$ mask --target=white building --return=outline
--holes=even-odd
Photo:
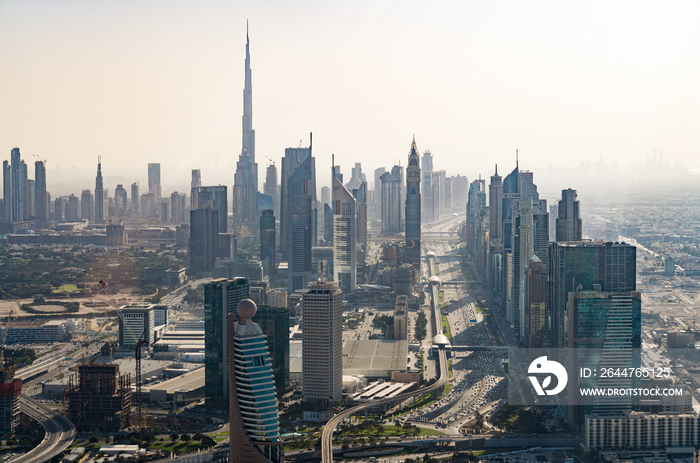
[[[121,315],[119,321],[119,343],[121,348],[126,349],[134,349],[136,344],[145,332],[145,338],[150,347],[154,342],[154,314],[153,305],[149,304],[131,304],[120,307]]]
[[[267,290],[267,305],[273,307],[287,307],[287,290]]]
[[[318,281],[310,283],[307,292],[302,295],[302,335],[303,339],[302,348],[302,396],[305,401],[314,402],[336,403],[342,401],[342,293],[333,282]]]
[[[650,414],[642,412],[626,412],[621,414],[609,415],[590,415],[585,418],[585,447],[590,450],[642,450],[661,449],[669,447],[695,447],[700,445],[700,415],[694,414]]]

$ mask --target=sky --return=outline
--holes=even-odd
[[[24,159],[31,162],[35,155],[48,161],[48,188],[63,194],[93,187],[98,154],[102,159],[105,185],[112,192],[117,183],[147,182],[147,162],[161,162],[163,191],[188,190],[191,169],[202,169],[203,184],[231,184],[241,146],[246,20],[249,24],[253,89],[253,126],[256,131],[256,150],[261,187],[268,158],[278,165],[286,147],[307,146],[312,131],[319,187],[330,183],[331,153],[347,177],[357,161],[372,180],[374,168],[406,163],[413,135],[421,152],[430,148],[436,169],[446,169],[448,175],[489,176],[498,162],[501,174],[513,170],[517,148],[521,167],[536,171],[550,166],[572,169],[588,161],[624,165],[641,162],[653,151],[700,172],[700,54],[696,53],[700,38],[700,3],[688,1],[489,2],[359,1],[333,2],[309,1],[138,1],[0,0],[0,153],[19,146]]]

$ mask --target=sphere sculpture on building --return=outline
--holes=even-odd
[[[237,312],[240,320],[252,319],[255,315],[257,311],[257,307],[255,302],[250,299],[243,299],[238,303],[237,308]]]

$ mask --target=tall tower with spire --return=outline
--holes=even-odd
[[[237,224],[245,228],[250,232],[256,232],[258,223],[257,206],[258,178],[258,167],[255,161],[255,132],[252,127],[252,72],[250,66],[249,36],[247,31],[245,67],[245,83],[243,97],[242,138],[242,150],[237,165],[234,181],[234,216]]]
[[[420,192],[421,172],[418,153],[414,136],[408,158],[408,165],[406,171],[407,186],[405,208],[405,218],[406,262],[414,267],[415,276],[420,276],[421,241],[421,194]]]
[[[101,156],[98,156],[98,162],[96,179],[95,194],[95,223],[104,223],[105,221],[104,206],[105,200],[101,167]]]

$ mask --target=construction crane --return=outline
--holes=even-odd
[[[265,156],[268,160],[271,163],[269,164],[275,165],[275,161],[270,158],[266,155]]]
[[[48,161],[47,158],[43,158],[35,154],[33,154],[33,157],[39,161],[44,162],[42,163],[47,164]]]
[[[119,318],[133,340],[137,340],[135,347],[135,357],[136,363],[135,368],[136,376],[135,380],[136,384],[137,421],[137,425],[139,428],[142,424],[141,384],[141,366],[142,348],[149,345],[147,338],[147,329],[144,325],[144,330],[141,336],[137,336],[132,329],[130,325],[125,319],[121,308],[112,299],[108,299],[108,304],[115,309]],[[113,298],[114,295],[109,292],[108,285],[104,280],[100,280],[99,283],[102,287],[102,291],[104,294]]]
[[[147,331],[145,326],[144,330],[135,347],[136,365],[136,384],[137,406],[137,425],[141,427],[142,421],[141,387],[142,383],[141,378],[141,359],[142,361],[141,351],[142,347],[149,345],[147,338]]]

